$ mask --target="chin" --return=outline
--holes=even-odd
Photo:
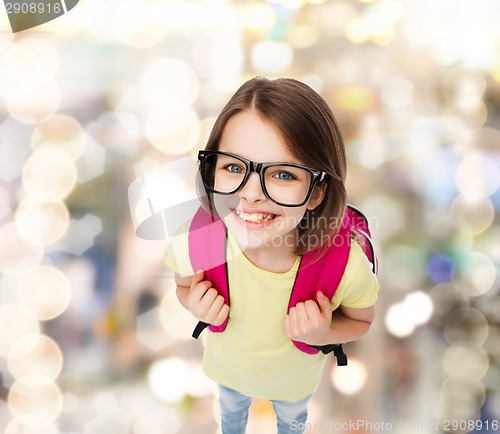
[[[270,224],[255,228],[250,225],[243,224],[239,221],[237,216],[233,214],[228,215],[224,218],[224,222],[242,250],[252,250],[264,247],[269,248],[273,248],[282,247],[288,250],[296,248],[296,230],[294,226],[290,228],[284,227],[283,223],[278,220]]]

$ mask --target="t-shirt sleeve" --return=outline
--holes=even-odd
[[[188,239],[189,229],[191,221],[189,221],[182,225],[179,229],[167,242],[167,244],[164,255],[164,261],[167,266],[182,277],[191,276],[194,274],[189,255],[189,243]]]
[[[351,247],[349,258],[343,277],[335,294],[331,303],[332,309],[336,309],[340,305],[355,308],[365,308],[374,305],[377,300],[378,296],[379,283],[375,275],[372,271],[372,265],[358,244],[353,241]]]

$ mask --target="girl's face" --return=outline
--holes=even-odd
[[[222,218],[242,249],[253,249],[261,247],[281,247],[293,251],[296,244],[296,229],[307,209],[312,210],[320,204],[324,196],[325,184],[316,185],[308,202],[301,207],[291,207],[281,206],[269,200],[263,193],[258,173],[251,173],[245,185],[233,195],[214,195],[214,201],[217,212]],[[282,139],[270,122],[263,120],[253,109],[233,115],[226,124],[219,145],[218,150],[236,155],[259,163],[276,162],[302,164],[287,151]]]

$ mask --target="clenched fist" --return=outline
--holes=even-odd
[[[218,293],[216,289],[212,287],[212,283],[204,279],[204,270],[198,270],[192,279],[190,288],[185,301],[185,307],[200,321],[216,326],[222,325],[229,313],[229,307],[225,302],[224,297]]]
[[[317,301],[309,300],[297,304],[295,307],[291,308],[288,314],[285,318],[284,325],[286,335],[291,339],[298,341],[304,342],[310,345],[323,345],[328,341],[327,336],[330,330],[330,326],[332,321],[332,313],[329,299],[321,292],[317,292]]]

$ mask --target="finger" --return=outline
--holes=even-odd
[[[224,304],[220,309],[215,319],[212,324],[216,326],[218,326],[224,323],[224,322],[228,316],[230,308],[227,304]]]
[[[319,308],[322,314],[323,313],[328,313],[330,316],[331,314],[330,300],[320,291],[317,294],[317,300]]]
[[[207,292],[211,287],[211,283],[207,281],[205,281],[198,283],[190,292],[188,298],[189,296],[189,301],[196,304],[200,303],[203,298]]]
[[[217,323],[217,318],[221,309],[224,304],[224,298],[218,294],[213,300],[211,304],[207,305],[207,303],[205,303],[205,299],[203,300],[203,304],[200,304],[201,315],[203,318],[204,322],[215,325],[221,325]],[[207,299],[213,294],[214,293],[209,293]]]
[[[204,271],[201,269],[200,269],[196,271],[196,272],[193,276],[191,282],[190,292],[194,292],[195,289],[198,284],[203,281],[204,277]]]
[[[199,311],[208,314],[212,306],[215,302],[219,294],[215,288],[208,288],[202,297],[199,303]],[[198,286],[202,285],[203,284],[199,284]],[[219,308],[222,304],[221,302]],[[223,298],[222,296],[222,300],[224,300]]]
[[[217,294],[208,308],[209,312],[213,314],[214,319],[215,318],[224,304],[225,302],[224,297],[218,294]],[[210,296],[213,294],[212,292],[208,295]]]
[[[295,329],[296,336],[303,336],[309,334],[310,320],[305,307],[305,303],[298,303],[296,306],[296,313],[297,317],[296,330]]]
[[[319,314],[321,313],[320,308],[317,303],[313,300],[307,300],[304,304],[305,309],[308,319],[310,320],[314,318],[316,318],[321,315]]]
[[[192,290],[198,285],[203,282],[208,282],[209,286],[208,287],[212,286],[211,285],[211,282],[207,280],[204,280],[204,274],[205,274],[204,270],[200,269],[195,273],[195,274],[192,279],[191,286],[191,290]],[[208,288],[205,288],[205,292],[206,290]]]
[[[216,300],[218,296],[217,291],[213,288],[209,288],[200,300],[196,301],[193,301],[191,307],[192,307],[191,312],[200,320],[211,324],[216,317],[219,310],[223,303],[219,302],[217,307],[215,308],[212,307]]]
[[[301,324],[306,323],[309,319],[309,317],[306,310],[305,304],[301,302],[302,303],[298,303],[295,307],[297,316],[297,320],[299,324]]]
[[[191,287],[190,294],[189,294],[191,299],[195,301],[199,301],[203,298],[206,293],[212,286],[211,282],[207,280],[202,280],[195,285]]]
[[[195,286],[200,282],[203,281],[204,275],[204,270],[200,269],[198,270],[197,270],[192,279],[191,287],[193,288]]]

